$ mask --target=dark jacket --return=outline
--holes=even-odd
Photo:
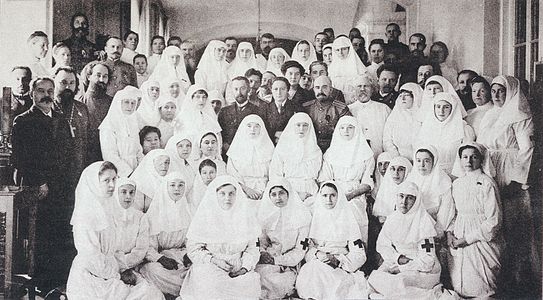
[[[236,102],[221,109],[218,116],[218,122],[222,129],[222,133],[223,144],[227,144],[230,145],[239,126],[242,120],[247,116],[251,114],[256,114],[262,117],[262,109],[261,109],[252,103],[248,102],[243,108],[240,108]]]
[[[276,144],[276,139],[275,135],[276,133],[284,130],[288,122],[293,115],[298,112],[302,112],[303,108],[299,105],[291,100],[287,99],[282,108],[281,113],[279,113],[277,107],[276,103],[273,98],[271,102],[266,104],[264,108],[262,117],[271,140]]]
[[[386,105],[390,108],[393,109],[394,106],[399,93],[395,91],[392,92],[383,97],[379,92],[374,93],[371,98],[371,100],[382,103]]]

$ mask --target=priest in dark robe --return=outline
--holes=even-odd
[[[340,118],[346,115],[352,116],[346,103],[334,98],[330,97],[331,93],[332,83],[328,76],[323,75],[316,78],[314,82],[314,92],[317,98],[304,103],[303,107],[305,111],[311,118],[314,125],[317,138],[317,143],[323,153],[329,148],[334,130],[337,123]]]
[[[72,16],[70,26],[72,30],[72,36],[62,42],[70,48],[71,59],[71,64],[78,74],[80,73],[86,64],[96,59],[97,58],[96,54],[97,52],[96,45],[88,40],[87,38],[89,34],[89,22],[87,16],[81,13],[77,13]]]
[[[100,143],[99,132],[98,128],[107,114],[113,98],[107,94],[107,86],[109,79],[109,69],[104,63],[98,62],[92,62],[87,65],[82,73],[82,78],[87,89],[83,97],[83,101],[87,106],[89,113],[88,142],[87,152],[88,154],[88,162],[89,164],[96,161],[101,161],[102,157]]]
[[[32,106],[33,102],[30,96],[29,92],[30,86],[30,82],[32,78],[32,73],[29,67],[23,66],[17,66],[12,69],[11,76],[11,85],[12,91],[11,108],[12,116],[15,117],[20,114],[28,110]]]

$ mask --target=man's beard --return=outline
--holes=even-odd
[[[59,93],[58,98],[59,98],[62,105],[64,105],[68,104],[73,101],[75,96],[75,92],[70,89],[66,89]]]
[[[105,92],[107,89],[107,84],[102,82],[90,82],[90,87],[97,92]]]
[[[79,27],[77,28],[72,28],[72,31],[73,35],[79,38],[83,38],[89,35],[89,31],[88,27]]]
[[[247,95],[239,95],[235,97],[236,102],[240,104],[242,104],[246,102],[247,100]]]

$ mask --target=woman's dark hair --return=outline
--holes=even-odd
[[[484,77],[480,76],[475,76],[477,77],[473,77],[469,82],[470,87],[474,87],[472,86],[476,83],[482,83],[486,91],[487,91],[486,96],[486,100],[490,101],[491,99],[491,86],[487,80]]]
[[[330,182],[326,182],[328,183],[323,184],[320,189],[321,191],[324,187],[328,187],[334,189],[336,193],[338,193],[338,189],[336,185]]]
[[[161,133],[159,128],[152,126],[144,126],[140,131],[139,133],[140,143],[143,147],[143,143],[145,139],[145,138],[149,133],[153,133],[153,132],[157,133],[158,137],[161,138]]]
[[[206,136],[211,135],[216,138],[218,142],[218,140],[217,135],[215,133],[211,132],[207,132],[207,133],[203,135],[199,142],[199,146],[198,144],[199,148],[200,146],[202,142],[202,141]]]
[[[227,186],[229,186],[229,185],[234,187],[235,190],[237,188],[231,183],[226,183],[224,184],[223,184],[216,188],[216,192],[217,192],[221,189]]]
[[[309,46],[310,45],[308,41],[306,40],[301,40],[298,45],[305,44]]]
[[[112,170],[118,173],[118,169],[117,168],[113,163],[108,161],[105,161],[101,164],[98,175],[101,176],[104,172],[108,170]]]
[[[285,187],[280,185],[275,185],[277,186],[272,186],[269,191],[270,191],[271,194],[271,190],[275,188],[279,188],[283,190],[287,193],[287,196],[289,196],[289,192],[288,191]]]
[[[482,158],[483,156],[481,152],[475,147],[471,145],[464,145],[459,148],[458,153],[458,154],[461,159],[462,152],[467,149],[471,149],[475,150],[478,155]]]
[[[426,149],[420,149],[416,151],[416,154],[423,152],[428,153],[434,162],[435,162],[435,158],[433,154],[430,150]]]
[[[163,36],[157,35],[156,35],[152,37],[151,40],[150,44],[152,45],[154,41],[154,40],[159,39],[161,39],[164,43],[165,45],[166,43],[166,42]]]
[[[209,96],[207,91],[206,91],[202,89],[199,89],[197,90],[192,94],[191,99],[195,96],[194,95],[198,94],[202,94],[206,96],[207,97]]]
[[[433,80],[428,82],[427,82],[425,86],[427,86],[431,84],[438,84],[443,87],[438,81]]]
[[[137,36],[137,37],[139,41],[139,35],[135,32],[131,30],[128,30],[123,36],[123,41],[126,41],[130,34],[133,34]]]
[[[207,166],[213,167],[216,171],[217,169],[217,167],[215,162],[214,162],[210,159],[204,159],[199,165],[199,173],[201,173],[202,169]]]
[[[287,87],[287,90],[290,90],[290,86],[291,86],[288,80],[284,77],[276,77],[272,82],[272,87],[274,82],[275,83],[276,81],[280,81],[285,83]]]

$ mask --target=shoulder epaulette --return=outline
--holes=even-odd
[[[307,101],[301,104],[303,105],[301,106],[305,107],[309,106],[315,103],[316,100],[309,100],[311,101]]]

